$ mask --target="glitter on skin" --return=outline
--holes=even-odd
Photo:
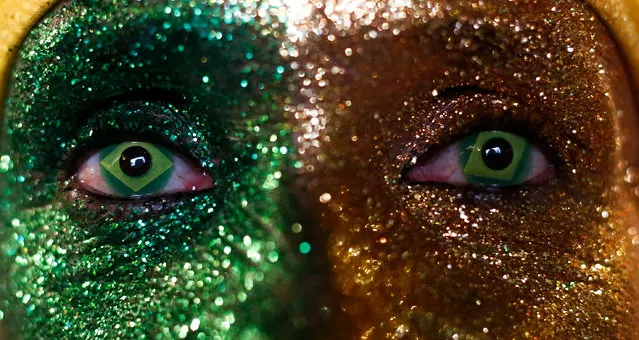
[[[282,216],[280,176],[288,161],[280,155],[299,153],[301,160],[291,164],[311,180],[303,187],[330,239],[329,253],[340,298],[336,309],[323,308],[335,321],[331,328],[342,337],[393,338],[556,338],[632,336],[627,262],[630,237],[624,217],[635,210],[621,210],[618,200],[637,201],[626,193],[634,181],[619,184],[611,180],[618,172],[633,177],[629,163],[611,164],[608,156],[619,151],[613,143],[612,103],[618,99],[610,84],[617,55],[601,58],[602,51],[615,51],[600,23],[583,5],[569,1],[509,2],[490,1],[424,2],[397,0],[326,1],[288,0],[286,8],[254,1],[225,2],[181,1],[164,4],[112,0],[76,2],[103,5],[104,14],[80,6],[69,11],[81,19],[48,18],[25,45],[9,107],[13,115],[5,127],[14,134],[0,156],[3,220],[3,251],[11,260],[10,299],[2,299],[2,315],[13,320],[21,310],[24,336],[61,337],[70,334],[79,337],[233,338],[288,337],[288,324],[273,321],[282,310],[270,287],[275,280],[284,296],[292,292],[290,276],[298,273],[300,236],[283,243],[281,236],[317,228]],[[65,183],[57,194],[61,156],[79,148],[103,127],[139,131],[176,142],[219,177],[218,192],[144,202],[125,208],[90,198]],[[538,123],[537,133],[558,156],[563,176],[538,189],[523,188],[511,194],[444,187],[409,187],[401,182],[401,172],[414,156],[445,145],[466,132],[483,116],[519,118],[524,124]],[[168,101],[163,95],[101,107],[105,119],[89,121],[75,138],[64,132],[70,120],[44,119],[49,111],[74,112],[95,95],[114,96],[138,87],[138,83],[184,94],[187,103]],[[238,40],[236,27],[250,26],[260,48],[227,47],[241,67],[219,68],[217,55],[193,48],[217,42],[221,47]],[[286,144],[287,130],[272,127],[273,112],[285,107],[296,120],[297,149]],[[276,56],[290,58],[290,73],[299,78],[304,107],[277,95],[295,88],[278,83],[290,74]],[[220,106],[228,109],[230,127],[196,113]],[[174,31],[206,32],[188,43],[172,37]],[[58,33],[66,30],[78,34],[74,43],[65,48]],[[303,328],[295,308],[283,319]],[[113,43],[112,30],[137,40]],[[106,58],[90,59],[102,50],[115,52]],[[445,91],[451,86],[469,86],[466,92]],[[78,57],[64,63],[53,58],[66,55]],[[206,87],[229,90],[218,97]],[[290,40],[280,46],[264,37]],[[62,99],[49,96],[53,91],[71,96]],[[151,110],[168,114],[156,116],[140,113]],[[322,253],[315,243],[309,256]],[[101,221],[90,229],[87,220]],[[240,88],[255,96],[242,97]],[[51,142],[50,135],[67,136]],[[253,159],[258,166],[242,166]],[[56,82],[46,80],[59,72]]]
[[[66,3],[53,10],[31,33],[21,50],[8,99],[0,159],[2,220],[7,227],[2,230],[3,272],[11,273],[1,283],[3,295],[0,302],[10,338],[154,338],[233,339],[287,338],[303,336],[308,323],[303,312],[309,303],[303,299],[307,288],[316,293],[319,280],[303,282],[313,267],[296,246],[309,235],[297,234],[290,228],[300,222],[281,176],[290,165],[285,150],[291,150],[289,130],[281,117],[288,87],[280,49],[283,27],[278,18],[281,7],[260,2],[158,1],[86,1]],[[131,201],[100,198],[82,190],[73,178],[75,164],[95,150],[139,136],[191,158],[216,180],[213,188],[204,192],[152,197]]]
[[[630,98],[621,60],[603,25],[587,7],[578,1],[492,1],[311,0],[297,2],[300,18],[287,29],[294,44],[286,50],[299,77],[300,93],[308,102],[291,108],[302,176],[308,180],[300,185],[321,227],[329,236],[328,253],[339,299],[332,319],[344,338],[513,339],[637,338],[635,304],[632,235],[626,231],[634,224],[638,200],[632,184],[621,181],[629,166],[637,165],[636,140],[625,135],[623,122],[636,121],[634,109],[623,101]],[[554,178],[544,183],[502,190],[434,184],[411,185],[401,176],[415,157],[436,152],[478,131],[511,128],[528,132],[550,154],[557,171]]]

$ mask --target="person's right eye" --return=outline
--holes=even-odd
[[[404,178],[412,183],[445,183],[457,186],[476,185],[495,187],[515,186],[527,183],[542,183],[554,177],[554,168],[542,151],[524,137],[505,131],[483,131],[478,133],[471,134],[435,153],[427,153],[413,159],[413,164],[405,173]]]
[[[183,156],[158,145],[144,142],[126,142],[118,144],[114,144],[93,153],[80,164],[74,177],[79,186],[89,192],[96,195],[123,198],[134,198],[174,193],[204,190],[212,187],[214,183],[213,178],[193,162],[188,160]]]

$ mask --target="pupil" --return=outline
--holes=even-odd
[[[502,170],[507,168],[512,162],[514,156],[512,146],[509,142],[502,138],[492,138],[485,143],[482,148],[481,151],[482,160],[487,167],[492,170]]]
[[[148,172],[151,167],[152,162],[150,153],[144,148],[140,146],[131,146],[123,151],[120,157],[119,163],[121,169],[123,173],[129,176],[136,177],[142,176]]]

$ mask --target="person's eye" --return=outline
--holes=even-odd
[[[471,134],[433,154],[428,153],[413,159],[413,164],[405,173],[405,179],[413,183],[445,183],[456,186],[477,185],[497,187],[515,186],[527,183],[542,183],[554,177],[554,168],[542,151],[525,138],[515,134],[503,131],[484,131],[477,133]]]
[[[83,189],[100,196],[121,197],[133,197],[152,196],[173,193],[196,191],[207,189],[212,187],[214,183],[213,178],[198,166],[181,155],[155,144],[140,142],[126,142],[109,146],[90,155],[80,165],[74,177]]]

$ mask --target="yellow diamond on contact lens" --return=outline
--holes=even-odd
[[[101,152],[100,159],[100,163],[102,170],[102,175],[109,188],[119,195],[141,195],[150,194],[163,188],[170,178],[174,165],[171,152],[163,148],[150,143],[138,142],[127,142],[107,147]]]

